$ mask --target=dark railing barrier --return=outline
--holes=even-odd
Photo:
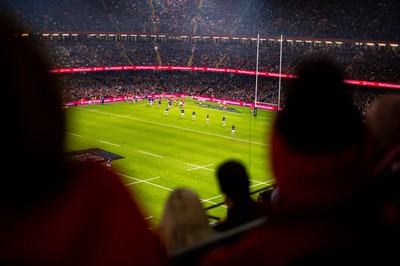
[[[272,190],[274,187],[274,185],[270,185],[263,188],[256,190],[252,191],[250,194],[250,195],[254,195],[254,194],[263,192],[268,190]],[[225,204],[225,202],[221,202],[205,208],[205,210],[206,212],[210,210]],[[212,216],[213,215],[208,215],[209,218],[213,220],[217,221],[221,218],[220,217]]]
[[[258,219],[237,227],[229,230],[225,232],[219,233],[215,236],[211,238],[192,245],[181,248],[169,255],[169,265],[173,266],[182,265],[189,265],[193,266],[198,265],[202,256],[209,251],[219,246],[223,246],[224,244],[233,243],[239,239],[247,232],[262,225],[267,221],[268,217],[263,217]]]

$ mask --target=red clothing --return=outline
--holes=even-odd
[[[302,213],[301,210],[295,211],[284,211],[281,213],[276,213],[267,219],[266,223],[250,231],[236,242],[232,244],[225,244],[211,250],[203,255],[199,263],[200,266],[243,265],[250,265],[254,266],[259,265],[279,266],[288,265],[319,265],[317,264],[302,264],[302,260],[309,256],[317,255],[326,251],[331,252],[335,255],[335,262],[341,261],[345,261],[346,256],[339,252],[345,252],[347,246],[352,251],[351,256],[357,256],[361,254],[360,249],[367,254],[372,250],[368,245],[371,243],[369,237],[369,232],[368,228],[374,228],[367,225],[361,224],[360,219],[355,224],[351,224],[354,217],[351,215],[347,216],[345,211],[331,214],[336,210],[329,209],[329,210],[312,213]],[[348,209],[353,212],[358,205],[354,205]],[[364,255],[359,259],[366,258],[371,258]],[[338,249],[338,253],[332,252],[336,249]],[[323,259],[320,265],[325,265]],[[327,256],[324,260],[330,260]],[[352,261],[357,257],[351,257]],[[357,230],[358,224],[361,228]]]
[[[5,265],[124,265],[165,265],[165,257],[161,250],[157,239],[144,220],[140,210],[129,192],[116,174],[107,171],[99,165],[92,164],[88,166],[78,166],[73,172],[72,182],[60,193],[53,199],[24,211],[1,217],[0,222],[0,264]]]
[[[219,247],[205,255],[200,265],[204,266],[223,265],[295,265],[310,256],[337,249],[342,252],[341,247],[350,247],[354,254],[353,260],[360,254],[361,247],[368,246],[369,237],[374,233],[378,225],[378,210],[373,195],[369,189],[369,179],[365,171],[365,165],[366,159],[362,148],[352,147],[338,152],[315,154],[308,154],[294,151],[283,142],[279,135],[274,132],[272,138],[272,164],[279,191],[277,203],[272,204],[268,213],[269,217],[265,225],[255,229],[236,243]],[[343,254],[337,254],[336,259]]]

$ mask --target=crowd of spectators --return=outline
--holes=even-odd
[[[33,2],[17,0],[9,0],[2,4],[5,9],[16,16],[27,31],[35,33],[72,31],[83,33],[96,32],[139,33],[191,34],[237,36],[254,36],[258,34],[268,36],[297,36],[305,38],[335,38],[368,41],[398,41],[398,19],[399,4],[390,0],[370,1],[337,1],[326,3],[322,1],[302,2],[293,0],[268,3],[261,1],[222,1],[218,0],[184,1],[142,1],[92,0],[81,3],[75,0],[50,1],[42,0]],[[216,67],[254,71],[258,62],[258,71],[288,73],[311,52],[322,51],[338,60],[345,70],[347,79],[400,83],[399,48],[358,45],[354,43],[334,44],[299,43],[284,41],[282,47],[282,62],[280,56],[280,43],[275,41],[265,41],[259,48],[259,56],[256,57],[257,44],[253,43],[230,43],[207,41],[157,39],[140,39],[135,41],[107,40],[92,38],[44,40],[53,68],[135,65],[148,65]],[[250,102],[254,102],[255,80],[253,76],[207,73],[170,73],[137,71],[133,73],[90,73],[62,76],[64,87],[63,93],[65,101],[69,101],[106,96],[120,96],[128,94],[164,93],[182,93]],[[278,96],[279,79],[259,77],[257,87],[257,101],[277,105],[280,97],[284,103],[285,87]],[[364,116],[367,112],[368,107],[377,95],[397,92],[391,90],[354,87],[355,102]]]
[[[109,71],[93,73],[89,72],[70,74],[58,74],[63,81],[63,93],[65,101],[106,97],[114,97],[128,95],[140,95],[168,93],[181,93],[189,95],[196,95],[249,102],[254,102],[256,86],[255,76],[226,73],[218,73],[187,71]],[[151,66],[158,65],[154,43],[150,41],[128,42],[111,42],[103,40],[73,41],[61,41],[45,41],[49,52],[49,58],[54,68],[63,68],[105,66],[143,65]],[[348,79],[398,83],[400,79],[399,53],[396,49],[383,48],[379,49],[371,48],[361,48],[357,46],[325,46],[310,47],[303,45],[293,45],[284,43],[282,57],[282,73],[291,73],[293,68],[305,57],[313,52],[320,51],[336,59],[344,67]],[[191,62],[193,66],[206,67],[216,67],[247,70],[254,70],[256,63],[256,45],[240,44],[232,45],[205,43],[192,44],[182,41],[168,41],[156,44],[161,60],[162,65],[173,66],[188,66]],[[279,96],[279,78],[259,76],[257,83],[257,101],[277,105],[280,97],[283,103],[285,92],[284,83],[281,83],[281,92]],[[397,93],[397,89],[387,89],[358,86],[353,86],[353,93],[355,102],[361,113],[365,116],[370,105],[378,95],[390,93]],[[278,73],[280,65],[279,44],[271,44],[260,47],[259,71]]]
[[[129,65],[158,65],[179,66],[218,67],[248,70],[255,70],[257,61],[257,44],[234,44],[174,41],[155,42],[151,41],[110,41],[94,39],[92,40],[71,40],[65,41],[61,40],[45,41],[50,52],[49,56],[54,68]],[[398,50],[386,47],[379,48],[375,47],[371,48],[355,45],[319,45],[309,46],[304,44],[298,45],[284,42],[282,49],[282,73],[290,73],[295,65],[311,52],[322,51],[330,56],[334,57],[344,66],[348,79],[355,79],[397,83],[400,81],[400,75],[398,71],[400,67],[399,59],[400,55]],[[260,45],[259,52],[259,71],[273,72],[278,73],[280,66],[280,46],[278,42]],[[160,62],[157,61],[157,51],[160,55]]]
[[[383,0],[366,5],[364,1],[341,1],[322,5],[315,3],[308,5],[295,1],[280,1],[266,4],[261,1],[152,1],[148,2],[107,0],[86,1],[83,5],[73,0],[57,1],[57,5],[47,0],[36,1],[32,3],[16,0],[6,1],[6,8],[18,17],[27,30],[33,32],[59,31],[100,32],[160,32],[170,34],[190,33],[197,34],[252,36],[259,33],[272,36],[282,34],[293,36],[369,40],[396,40],[394,36],[399,36],[391,25],[396,25],[398,5],[392,1]],[[132,42],[91,40],[46,41],[49,52],[49,58],[54,68],[129,65],[161,65],[184,66],[188,65],[250,70],[256,69],[256,44],[243,44],[207,43],[188,41],[172,41],[156,42],[152,40]],[[99,98],[103,96],[120,96],[126,94],[167,93],[183,93],[251,102],[254,98],[255,83],[251,77],[216,74],[152,73],[136,72],[134,77],[126,73],[76,75],[63,77],[65,87],[63,92],[65,101],[78,100],[84,98]],[[258,71],[290,73],[293,67],[312,51],[322,51],[334,56],[346,69],[347,78],[351,79],[398,83],[400,79],[399,53],[397,49],[348,45],[312,45],[284,42],[282,49],[282,65],[280,65],[280,48],[278,42],[260,45]],[[278,104],[278,79],[259,78],[257,101]],[[389,92],[385,89],[376,92],[372,89],[356,88],[354,92],[356,104],[364,115],[376,95]]]
[[[230,1],[218,0],[202,0],[198,1],[190,0],[180,1],[176,0],[158,1],[87,0],[83,2],[76,0],[63,0],[57,1],[45,0],[33,1],[9,0],[5,2],[7,9],[23,17],[27,29],[40,32],[47,31],[145,32],[150,33],[159,32],[165,34],[187,34],[191,33],[213,35],[230,35],[253,36],[258,35],[277,36],[281,35],[309,37],[399,41],[399,18],[400,6],[398,2],[389,0],[370,1],[348,1],[342,0],[326,2],[322,0],[314,1],[281,0],[272,2],[241,0]]]
[[[135,71],[133,76],[130,71],[91,72],[68,74],[60,74],[62,79],[64,101],[68,102],[84,99],[100,99],[102,96],[106,97],[115,97],[139,95],[145,97],[149,94],[174,94],[199,95],[206,97],[225,99],[248,102],[254,102],[254,76],[246,75],[229,75],[218,73],[198,73],[194,72],[184,73],[173,71]],[[278,85],[278,80],[264,77],[259,79],[258,85],[263,88],[258,91],[259,98],[263,102],[277,105],[278,93],[276,89]]]

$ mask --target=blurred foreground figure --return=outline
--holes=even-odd
[[[273,172],[275,176],[279,195],[268,211],[268,218],[265,224],[248,232],[237,244],[218,248],[205,255],[201,265],[337,265],[344,262],[360,263],[370,259],[365,253],[378,227],[379,207],[372,192],[369,167],[370,157],[369,147],[365,126],[360,115],[353,104],[348,85],[344,83],[341,70],[334,63],[323,57],[317,56],[300,64],[296,73],[299,77],[288,81],[286,106],[277,116],[273,126],[270,142],[270,155]]]
[[[367,116],[367,124],[373,138],[374,153],[374,157],[376,165],[375,174],[388,174],[400,172],[400,94],[387,94],[379,97],[372,106]]]
[[[209,224],[208,218],[203,205],[197,193],[190,189],[186,188],[178,188],[171,192],[168,197],[163,210],[163,214],[157,232],[159,234],[162,246],[166,249],[167,254],[170,256],[183,248],[187,248],[195,244],[210,238],[216,234]]]
[[[371,133],[373,143],[374,165],[374,176],[376,183],[377,196],[382,200],[384,208],[383,229],[383,235],[380,247],[385,257],[392,257],[397,260],[398,249],[398,245],[392,245],[400,239],[400,94],[394,94],[381,95],[372,106],[367,116],[367,125]]]
[[[0,82],[2,89],[2,97],[1,112],[3,116],[3,141],[2,148],[4,164],[9,169],[7,174],[2,175],[0,198],[0,265],[164,265],[165,261],[156,236],[150,231],[137,204],[118,176],[107,170],[99,164],[73,164],[66,161],[64,154],[65,119],[57,86],[46,62],[37,49],[39,45],[28,38],[17,36],[18,31],[11,26],[13,22],[8,22],[0,15],[0,27],[2,34],[0,45]]]

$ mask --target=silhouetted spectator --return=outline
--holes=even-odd
[[[66,118],[62,108],[59,88],[49,71],[49,67],[42,54],[37,51],[39,44],[28,37],[22,37],[19,31],[13,27],[14,21],[6,22],[4,16],[0,16],[0,28],[3,35],[0,44],[0,80],[4,101],[1,105],[4,125],[2,150],[6,156],[2,159],[9,169],[2,181],[0,195],[0,265],[161,265],[166,265],[165,256],[155,235],[150,231],[139,207],[117,175],[106,170],[104,165],[92,163],[77,164],[67,161],[64,152]]]
[[[262,217],[263,213],[261,207],[250,195],[250,181],[246,170],[244,166],[240,161],[234,160],[228,160],[218,166],[216,173],[220,191],[225,195],[225,203],[227,207],[227,215],[214,225],[214,229],[217,231],[225,231],[236,227]]]

